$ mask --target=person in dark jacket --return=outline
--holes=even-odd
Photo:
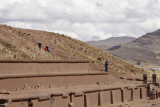
[[[105,72],[108,72],[108,68],[109,62],[107,60],[105,63]]]
[[[41,49],[42,45],[42,43],[38,43],[39,49]]]
[[[50,52],[50,49],[48,45],[47,47],[47,51]]]

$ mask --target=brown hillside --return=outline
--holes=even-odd
[[[105,60],[108,60],[110,64],[109,65],[109,70],[111,71],[124,72],[124,73],[129,72],[134,72],[132,73],[139,72],[143,72],[143,70],[135,67],[117,58],[106,52],[96,48],[88,44],[83,42],[61,34],[50,32],[43,31],[31,30],[16,28],[4,25],[0,25],[0,47],[1,59],[58,59],[88,59],[90,60],[92,69],[104,70],[104,64]],[[45,52],[44,49],[47,45],[50,47],[51,51],[50,53]],[[39,50],[37,43],[41,41],[43,49]]]

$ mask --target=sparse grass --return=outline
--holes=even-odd
[[[27,59],[31,59],[28,55],[23,52],[22,51],[21,56],[22,58]]]
[[[13,41],[13,37],[18,43],[14,43],[14,45],[5,41],[1,38],[0,41],[0,43],[4,45],[5,49],[1,50],[8,54],[9,49],[11,52],[12,50],[12,57],[16,59],[33,59],[32,55],[33,56],[35,53],[35,58],[38,59],[68,59],[70,54],[71,54],[75,57],[83,59],[87,59],[94,64],[96,64],[100,66],[98,67],[104,68],[104,64],[106,60],[109,62],[109,70],[123,73],[130,73],[137,74],[145,72],[144,70],[136,67],[118,58],[113,56],[105,51],[101,50],[79,40],[71,38],[71,37],[61,34],[49,32],[37,31],[20,29],[14,28],[10,29],[10,28],[5,26],[0,32],[3,32],[4,35],[9,35],[9,36]],[[44,50],[39,50],[37,45],[37,41],[41,41],[45,42],[41,44],[48,45],[49,45],[53,53],[45,53]],[[54,53],[54,50],[58,50],[66,55],[62,56]],[[22,34],[26,35],[26,34],[30,34],[29,36],[25,36],[21,35]],[[22,48],[18,48],[19,45]],[[11,32],[8,33],[8,31],[12,31]],[[5,29],[9,29],[10,30],[5,30]],[[68,54],[68,58],[67,56]]]
[[[103,67],[106,60],[109,61],[110,65],[109,68],[111,71],[124,72],[122,73],[127,72],[125,73],[129,72],[135,74],[139,74],[140,72],[140,74],[145,72],[144,70],[136,67],[126,62],[122,61],[122,60],[111,55],[104,51],[91,46],[87,44],[80,41],[76,40],[74,40],[73,39],[74,43],[70,43],[73,41],[70,41],[67,45],[66,43],[62,44],[64,42],[61,42],[61,44],[58,44],[60,48],[61,48],[65,51],[71,52],[72,53],[76,55],[77,56],[83,57],[84,59],[88,59],[92,62],[96,63]],[[69,44],[73,44],[76,42],[74,41],[76,41],[77,44],[76,45],[77,47],[76,48],[72,45]],[[86,49],[89,51],[88,53],[86,50]]]
[[[0,43],[6,47],[6,48],[10,49],[10,50],[15,52],[16,51],[16,47],[15,46],[11,46],[13,45],[9,43],[1,39],[0,38]]]

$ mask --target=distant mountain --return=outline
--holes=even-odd
[[[111,47],[111,48],[107,50],[112,54],[128,61],[132,63],[146,67],[147,65],[147,67],[152,66],[160,66],[160,30],[159,30],[149,33],[146,34],[139,38],[138,38],[135,40],[131,42],[118,47],[118,46]]]
[[[106,46],[110,47],[111,46],[119,45],[127,43],[132,41],[136,39],[137,38],[131,37],[123,36],[125,37],[112,37],[104,40],[94,41],[90,41],[86,42],[94,46],[99,47],[104,46],[102,47]]]

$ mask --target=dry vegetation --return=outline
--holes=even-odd
[[[109,70],[124,73],[141,73],[145,71],[130,64],[125,62],[118,58],[113,56],[110,54],[100,49],[94,47],[88,44],[83,42],[64,35],[62,34],[55,33],[42,31],[31,30],[16,28],[4,25],[0,25],[0,49],[1,59],[89,59],[91,63],[91,67],[94,69],[104,70],[104,63],[106,60],[109,61]],[[50,46],[51,52],[49,53],[45,52],[44,49],[46,45]],[[43,49],[39,50],[37,43],[41,41]]]

